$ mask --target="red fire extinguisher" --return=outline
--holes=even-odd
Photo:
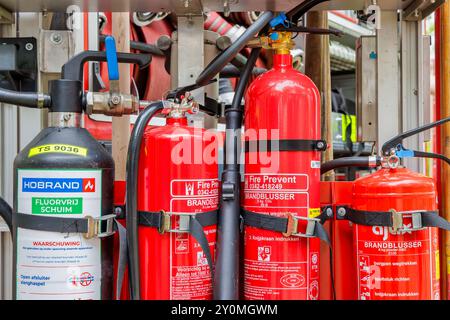
[[[320,163],[320,152],[326,148],[326,143],[320,139],[320,99],[318,90],[313,82],[308,77],[293,69],[291,56],[289,50],[292,45],[291,32],[277,32],[275,36],[260,41],[268,41],[270,47],[277,49],[273,59],[273,69],[260,76],[250,85],[245,98],[245,140],[246,144],[244,190],[242,198],[242,204],[244,211],[244,299],[293,299],[316,300],[319,295],[319,272],[320,238],[328,238],[320,223],[321,213],[319,201]]]
[[[397,299],[401,300],[440,299],[439,276],[439,257],[438,234],[437,228],[425,227],[422,223],[423,215],[437,215],[437,192],[433,179],[411,171],[405,168],[384,168],[371,175],[356,180],[353,186],[353,202],[346,215],[352,215],[352,220],[362,224],[354,223],[353,234],[355,259],[357,266],[358,298],[364,300]],[[385,220],[392,220],[392,227],[389,222]]]
[[[442,155],[426,152],[404,149],[401,140],[449,121],[450,117],[403,133],[387,141],[382,147],[382,157],[355,157],[341,158],[325,163],[322,167],[322,173],[339,167],[358,166],[372,167],[381,166],[379,170],[374,173],[356,180],[352,186],[352,198],[348,205],[337,204],[335,219],[350,221],[353,234],[353,243],[348,245],[349,249],[353,249],[354,278],[356,282],[353,297],[363,300],[440,300],[439,246],[438,229],[450,230],[450,223],[440,216],[438,210],[437,189],[433,179],[400,166],[400,158],[419,157],[442,159],[450,165],[450,160]],[[340,278],[337,282],[342,283],[342,275],[336,274]]]
[[[188,96],[179,103],[167,102],[168,107],[162,110],[166,115],[166,126],[152,127],[146,129],[141,141],[139,156],[132,161],[137,160],[137,190],[127,184],[127,230],[130,238],[137,240],[137,249],[133,240],[129,241],[130,255],[129,271],[131,275],[131,298],[148,300],[159,299],[212,299],[212,268],[215,246],[219,184],[218,175],[216,135],[201,128],[189,127],[185,113],[198,108]],[[133,214],[134,210],[129,210],[131,202],[129,197],[136,197],[137,193],[137,215]],[[138,119],[133,131],[139,130],[141,121]],[[138,227],[138,234],[132,229],[133,225]]]

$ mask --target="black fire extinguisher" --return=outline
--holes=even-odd
[[[86,107],[86,94],[82,91],[83,66],[86,61],[109,61],[107,52],[86,51],[74,57],[63,66],[61,79],[49,81],[50,94],[26,93],[0,89],[0,102],[35,108],[48,108],[49,127],[42,130],[16,157],[14,164],[14,210],[4,200],[0,200],[0,212],[11,231],[14,245],[13,268],[13,298],[32,300],[39,299],[113,299],[113,263],[112,258],[113,240],[111,236],[118,227],[113,210],[114,161],[105,148],[90,135],[81,125],[83,111]],[[135,63],[144,68],[150,63],[152,56],[148,55],[113,52],[113,66],[117,69],[117,62]],[[118,77],[118,71],[113,72]]]

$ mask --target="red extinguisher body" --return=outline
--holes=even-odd
[[[290,54],[275,54],[273,60],[274,68],[255,79],[249,87],[245,99],[245,141],[266,140],[320,140],[320,99],[318,90],[312,80],[292,68],[292,58]],[[292,236],[288,238],[277,232],[246,226],[244,237],[244,299],[317,299],[319,294],[319,239]],[[260,151],[246,152],[245,163],[244,193],[242,199],[243,209],[269,215],[284,217],[288,214],[299,217],[316,217],[320,214],[319,193],[320,169],[320,152],[312,151]],[[299,219],[299,230],[306,230],[306,222]]]
[[[205,212],[217,209],[219,184],[218,179],[218,167],[215,159],[216,141],[213,135],[208,135],[204,129],[187,127],[187,118],[168,118],[166,126],[149,128],[144,135],[139,163],[138,198],[138,210],[155,212],[163,210],[166,212],[190,214]],[[139,252],[140,260],[141,296],[143,300],[164,299],[212,299],[212,284],[211,275],[204,252],[194,238],[188,233],[160,233],[155,227],[139,226]],[[209,226],[204,229],[213,257],[216,238],[216,226]],[[178,229],[180,221],[179,217],[171,216],[172,227]]]
[[[439,256],[438,233],[437,229],[428,227],[417,231],[394,231],[388,227],[374,226],[366,226],[354,224],[354,249],[357,266],[358,298],[364,300],[397,300],[439,299],[440,295],[439,280]],[[390,169],[384,168],[374,173],[356,180],[353,186],[353,193],[352,208],[359,211],[386,212],[393,210],[397,212],[405,212],[403,223],[404,227],[411,227],[411,215],[407,212],[422,211],[437,211],[437,191],[433,179],[411,171],[405,168]]]

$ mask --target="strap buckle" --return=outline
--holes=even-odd
[[[316,223],[320,223],[320,219],[315,218],[303,217],[297,217],[289,213],[287,216],[288,221],[287,224],[287,228],[286,232],[282,233],[285,237],[295,236],[299,237],[303,237],[310,238],[315,237],[314,232],[315,234]],[[298,221],[301,221],[299,220],[306,221],[307,221],[307,224],[305,233],[302,233],[298,231]]]
[[[95,218],[91,216],[86,216],[87,222],[87,232],[82,235],[86,239],[91,239],[95,237],[100,238],[107,237],[114,234],[113,226],[114,228],[114,220],[116,217],[115,213],[114,214],[106,215]],[[102,233],[102,223],[106,221],[106,227]]]
[[[190,227],[190,220],[191,214],[184,213],[180,213],[168,212],[161,210],[161,222],[159,228],[158,226],[158,231],[160,234],[164,234],[165,232],[174,233],[189,233]],[[179,224],[178,229],[173,228],[172,223],[172,216],[179,216]]]
[[[398,212],[393,209],[389,210],[392,214],[392,227],[390,227],[390,231],[394,233],[401,232],[407,232],[416,231],[424,229],[422,222],[422,218],[421,211],[410,211]],[[404,215],[411,215],[412,227],[406,227],[404,224]]]

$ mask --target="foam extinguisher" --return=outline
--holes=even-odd
[[[383,145],[381,157],[353,157],[338,159],[324,165],[323,172],[342,166],[352,166],[381,167],[376,173],[354,180],[352,201],[348,206],[337,206],[336,219],[353,222],[353,235],[355,264],[355,275],[357,283],[357,298],[364,300],[421,300],[440,299],[439,274],[439,249],[438,228],[450,231],[450,223],[438,215],[437,189],[433,179],[410,170],[400,165],[400,159],[411,157],[438,158],[450,164],[450,159],[438,154],[405,149],[401,141],[405,138],[449,121],[450,117],[419,128],[411,130],[393,138]]]
[[[135,300],[176,299],[212,299],[212,279],[215,247],[219,186],[217,156],[217,138],[214,132],[188,126],[187,113],[196,113],[199,109],[199,105],[185,89],[177,90],[169,95],[168,100],[155,102],[142,111],[135,123],[131,136],[128,153],[127,170],[126,224],[128,237],[131,298]],[[157,127],[147,127],[148,121],[157,114],[166,118],[166,125]]]
[[[113,212],[113,198],[114,162],[107,150],[92,137],[87,130],[81,127],[81,117],[88,104],[86,95],[82,89],[83,64],[87,61],[107,61],[106,52],[86,51],[72,58],[63,67],[61,79],[49,81],[50,94],[17,92],[0,88],[0,102],[35,108],[48,108],[49,127],[42,130],[16,157],[14,164],[14,211],[4,201],[0,201],[0,213],[7,222],[12,234],[14,246],[13,285],[13,295],[15,299],[112,299],[113,278],[112,267],[112,236],[118,227]],[[116,58],[121,62],[136,63],[142,66],[150,64],[150,56],[119,53]],[[104,103],[97,100],[95,108],[108,108]],[[104,97],[104,93],[91,93],[91,97]],[[116,92],[123,100],[127,97]],[[110,62],[117,67],[117,61]]]

